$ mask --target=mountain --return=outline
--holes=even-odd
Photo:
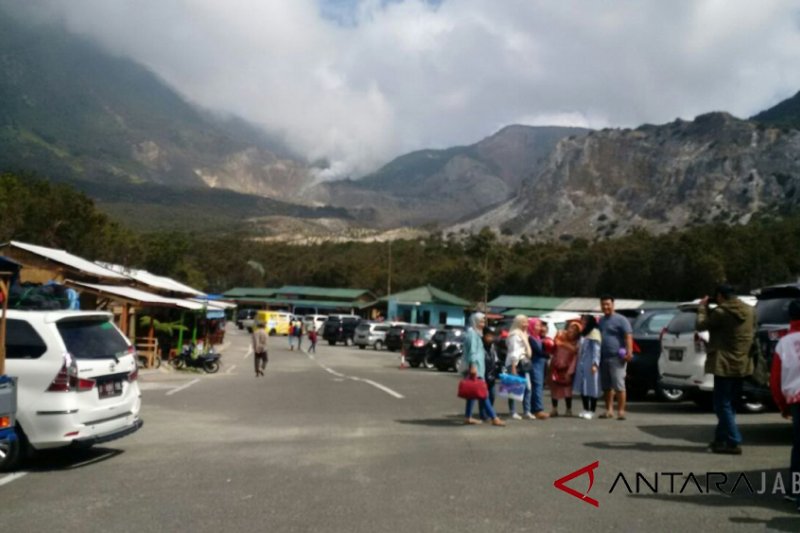
[[[283,205],[280,201],[293,203],[299,191],[312,181],[307,164],[261,130],[236,117],[220,117],[187,102],[152,73],[132,61],[110,55],[92,43],[71,35],[61,28],[19,20],[8,8],[8,2],[0,2],[0,169],[15,172],[32,172],[57,181],[67,181],[98,197],[118,197],[123,189],[125,200],[134,204],[154,200],[150,187],[179,188],[182,197],[198,205],[208,204],[208,189],[225,189],[279,200],[274,203],[222,196],[217,209],[245,205],[262,205],[261,215],[295,213],[316,216],[314,211]],[[241,218],[242,214],[231,212],[232,217]]]
[[[800,129],[800,91],[797,94],[754,116],[750,120],[766,125],[782,128],[791,129]]]
[[[760,123],[738,119],[726,113],[715,112],[696,117],[693,121],[678,120],[661,126],[645,125],[635,129],[608,129],[561,140],[537,173],[524,182],[517,197],[453,229],[475,229],[486,226],[517,234],[524,233],[538,238],[605,237],[624,234],[634,227],[644,227],[659,232],[705,222],[745,222],[755,214],[776,213],[795,208],[800,204],[800,131],[776,128]]]
[[[527,176],[534,174],[562,138],[584,136],[589,130],[578,128],[556,127],[534,127],[515,125],[504,128],[493,135],[473,145],[437,150],[420,150],[396,158],[374,173],[361,179],[325,183],[317,186],[312,193],[317,200],[333,205],[344,205],[371,210],[370,224],[385,227],[404,225],[447,224],[477,215],[489,208],[514,197]]]

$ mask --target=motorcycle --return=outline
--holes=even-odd
[[[177,356],[170,360],[170,364],[176,369],[189,368],[201,368],[207,373],[216,373],[220,367],[220,355],[214,350],[213,346],[200,350],[195,344],[190,344],[185,346]]]

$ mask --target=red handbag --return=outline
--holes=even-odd
[[[468,400],[482,400],[488,398],[488,389],[485,381],[476,377],[472,377],[468,376],[461,380],[460,381],[458,387],[458,397]]]

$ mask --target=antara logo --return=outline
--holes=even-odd
[[[594,471],[599,465],[599,461],[598,460],[559,479],[554,482],[554,487],[567,493],[595,507],[599,507],[599,502],[595,499],[590,497],[588,494],[591,490],[594,483]],[[578,491],[566,485],[566,483],[584,475],[588,476],[588,487],[584,493]]]

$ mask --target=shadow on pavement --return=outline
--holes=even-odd
[[[702,494],[691,484],[685,494],[652,493],[632,494],[628,496],[640,501],[657,500],[673,503],[699,505],[711,508],[720,520],[720,527],[724,528],[722,522],[725,518],[724,513],[728,510],[735,512],[743,507],[761,507],[782,515],[766,520],[741,516],[728,516],[727,520],[732,524],[760,525],[771,531],[800,532],[800,513],[797,513],[795,503],[784,500],[783,493],[779,491],[773,494],[773,488],[778,475],[782,476],[785,489],[789,491],[789,476],[786,470],[771,469],[769,470],[724,472],[729,480],[718,489],[711,483],[708,492],[705,491],[704,477],[706,472],[694,472],[700,483]],[[752,488],[742,481],[737,481],[743,473],[748,479]],[[678,484],[676,480],[675,486],[677,491]],[[733,491],[735,485],[737,490]]]
[[[122,450],[109,448],[95,447],[85,449],[67,449],[45,450],[39,451],[26,461],[26,470],[33,472],[41,472],[69,470],[87,467],[116,457],[125,452]]]
[[[601,450],[625,450],[645,452],[687,452],[708,453],[707,446],[689,445],[656,444],[645,442],[624,442],[601,441],[597,442],[590,442],[584,443],[584,446]]]
[[[465,427],[463,415],[444,415],[438,418],[416,419],[395,420],[395,422],[402,424],[416,425],[432,427]]]
[[[715,423],[707,424],[665,425],[638,425],[637,429],[661,439],[679,439],[705,446],[713,439]],[[790,424],[781,421],[773,423],[755,424],[738,424],[743,437],[743,446],[752,445],[765,445],[786,446],[792,443],[791,428]]]

